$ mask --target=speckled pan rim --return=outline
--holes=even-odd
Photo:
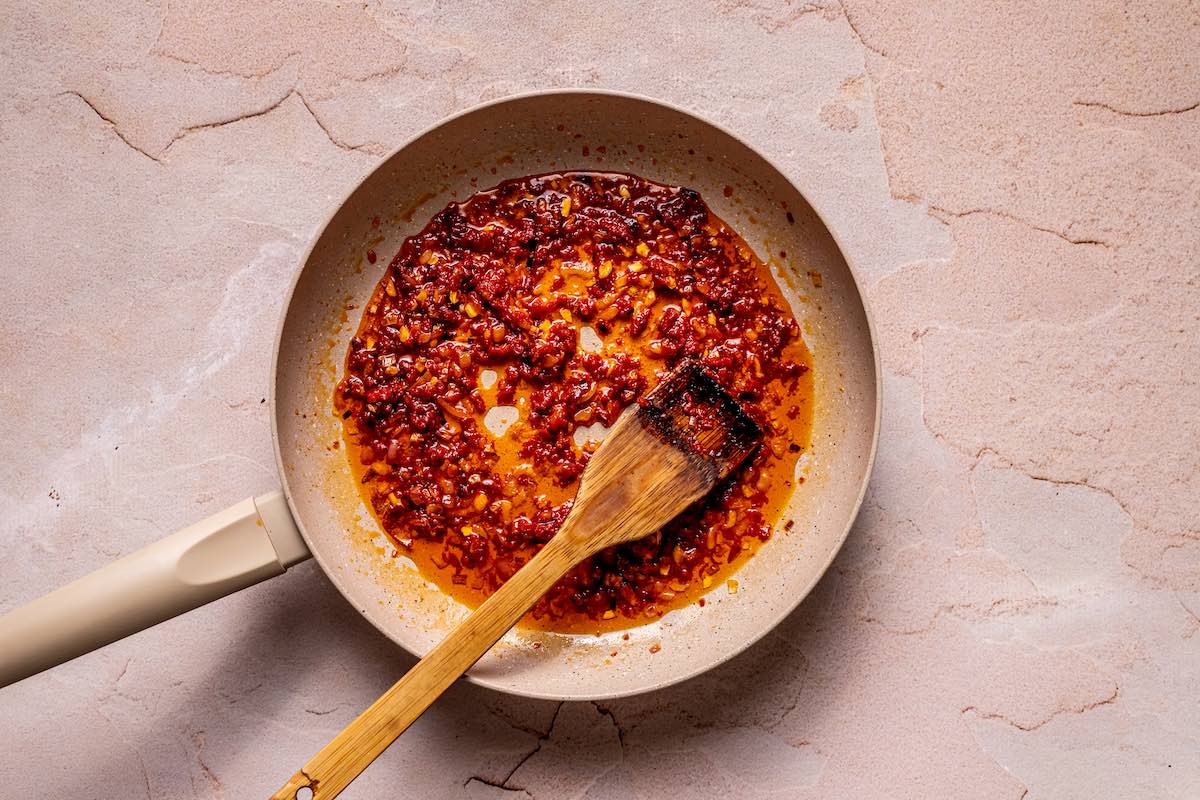
[[[798,184],[772,160],[727,128],[680,106],[636,93],[612,90],[565,88],[513,94],[475,105],[440,120],[416,133],[381,159],[377,165],[346,190],[310,239],[288,288],[277,326],[270,367],[269,404],[274,455],[284,495],[297,526],[317,563],[342,596],[384,635],[403,649],[419,658],[406,644],[378,626],[338,577],[307,530],[304,520],[298,512],[284,464],[278,420],[277,399],[278,367],[284,332],[298,285],[321,238],[362,184],[387,167],[396,155],[429,134],[462,118],[488,108],[526,99],[551,96],[583,96],[612,97],[650,104],[684,116],[709,127],[749,150],[803,198],[832,239],[847,267],[855,295],[862,308],[870,344],[875,389],[873,424],[866,461],[862,468],[858,491],[835,544],[806,585],[795,593],[795,600],[762,626],[760,631],[727,652],[653,685],[599,693],[562,694],[525,691],[468,672],[464,678],[474,684],[507,694],[535,699],[580,701],[614,699],[655,691],[693,678],[722,664],[750,648],[794,612],[826,573],[847,539],[861,509],[875,462],[880,434],[882,409],[882,379],[879,348],[874,319],[862,291],[854,261],[849,257],[841,236]]]

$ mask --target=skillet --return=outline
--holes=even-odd
[[[0,687],[267,578],[312,555],[345,598],[385,635],[420,658],[468,613],[400,558],[391,558],[386,539],[361,499],[347,461],[331,400],[347,344],[390,254],[444,204],[513,177],[564,170],[627,171],[660,183],[690,186],[773,267],[812,353],[814,382],[812,443],[800,464],[801,475],[781,519],[796,520],[790,531],[782,528],[728,582],[708,593],[706,605],[681,608],[650,624],[598,636],[516,629],[466,674],[474,683],[516,695],[561,700],[601,700],[649,691],[687,679],[736,655],[769,631],[800,602],[818,581],[844,542],[862,501],[877,445],[881,402],[877,349],[867,309],[837,238],[789,179],[733,134],[666,103],[617,92],[563,90],[516,96],[485,104],[445,120],[396,150],[348,194],[316,236],[295,278],[275,342],[270,409],[281,491],[246,500],[0,617]],[[366,259],[368,249],[382,254],[376,265]]]

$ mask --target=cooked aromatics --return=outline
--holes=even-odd
[[[621,173],[569,173],[515,179],[441,210],[420,233],[406,240],[384,274],[351,344],[336,400],[369,503],[397,547],[449,593],[474,606],[517,570],[557,531],[597,437],[664,372],[686,357],[694,358],[745,407],[766,434],[759,449],[709,496],[653,536],[599,553],[570,572],[531,611],[532,623],[561,630],[595,630],[644,622],[692,600],[729,573],[771,534],[809,436],[811,384],[808,355],[793,317],[769,271],[731,229],[710,212],[697,193]]]

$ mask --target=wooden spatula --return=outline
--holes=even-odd
[[[757,444],[762,431],[729,394],[695,361],[684,361],[670,373],[643,400],[625,410],[591,458],[583,474],[574,504],[559,531],[537,554],[457,628],[317,754],[272,797],[276,800],[311,797],[315,800],[333,799],[431,705],[436,698],[491,648],[560,577],[585,558],[605,548],[647,536],[704,495],[733,470]]]

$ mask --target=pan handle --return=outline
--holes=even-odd
[[[0,617],[0,688],[283,572],[311,555],[296,526],[282,492],[276,491],[242,502],[141,549]]]

